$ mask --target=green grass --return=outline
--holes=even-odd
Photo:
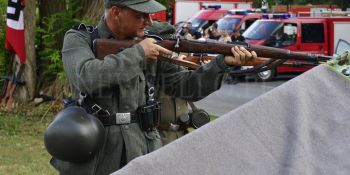
[[[0,108],[0,175],[49,175],[58,174],[49,163],[51,157],[46,151],[43,140],[43,136],[47,126],[52,120],[54,116],[62,107],[58,104],[53,105],[49,103],[38,106],[38,107],[29,104],[15,108],[16,112],[10,111]],[[216,116],[209,116],[212,121],[217,118]]]
[[[45,148],[43,140],[43,133],[59,107],[52,108],[50,103],[35,108],[31,107],[17,107],[22,109],[16,112],[10,112],[0,108],[0,174],[7,175],[46,175],[57,174],[57,172],[53,169],[49,163],[50,157]]]

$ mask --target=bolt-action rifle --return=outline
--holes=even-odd
[[[205,64],[205,63],[215,59],[215,56],[211,56],[204,54],[205,55],[200,54],[199,55],[187,56],[184,58],[182,58],[186,61],[189,61],[195,63],[199,65]],[[302,61],[302,62],[296,60],[294,61],[289,61],[283,62],[283,65],[288,66],[297,67],[312,66],[316,66],[320,63],[316,62],[306,62]],[[261,58],[261,57],[257,60],[253,62],[248,62],[243,66],[256,66],[262,64],[270,59],[266,58]]]
[[[215,54],[232,55],[231,48],[235,46],[244,47],[249,51],[255,51],[259,57],[264,57],[261,59],[259,59],[255,62],[247,62],[247,65],[254,65],[254,67],[249,69],[235,71],[230,73],[236,74],[249,73],[256,73],[268,70],[273,68],[284,63],[289,59],[299,60],[306,61],[310,63],[318,64],[320,62],[325,62],[333,57],[307,53],[294,52],[289,50],[283,49],[264,46],[253,45],[245,43],[229,43],[188,40],[176,39],[171,39],[169,40],[165,40],[157,41],[156,45],[157,44],[165,48],[174,52],[197,53]],[[96,39],[93,44],[94,52],[97,58],[102,59],[107,55],[111,54],[115,54],[122,50],[140,42],[142,40],[126,40],[104,39]],[[158,59],[165,61],[194,69],[198,68],[200,66],[190,61],[182,60],[178,60],[172,56],[163,56]]]
[[[14,92],[18,84],[19,85],[23,85],[26,83],[20,79],[24,71],[25,65],[26,64],[21,64],[17,73],[17,75],[14,74],[12,77],[4,77],[9,79],[8,80],[6,88],[4,92],[4,95],[0,97],[0,106],[4,106],[9,109],[12,109],[13,107],[14,100],[13,97]]]

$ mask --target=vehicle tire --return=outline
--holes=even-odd
[[[275,75],[275,70],[273,69],[271,70],[269,70],[257,73],[257,79],[260,81],[270,81]]]

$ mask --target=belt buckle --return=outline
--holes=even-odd
[[[130,124],[131,122],[131,114],[129,113],[116,113],[116,124]]]

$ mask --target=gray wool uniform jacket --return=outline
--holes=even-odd
[[[156,62],[150,63],[146,61],[145,54],[141,46],[138,43],[116,54],[107,55],[103,60],[99,60],[95,57],[91,47],[92,46],[90,34],[85,30],[77,30],[71,29],[65,34],[62,53],[64,68],[69,80],[70,85],[73,93],[73,97],[77,99],[80,92],[88,94],[99,105],[106,109],[111,113],[136,111],[138,107],[146,103],[145,89],[146,79],[149,75],[158,73],[159,77],[157,84],[157,90],[162,90],[168,95],[194,101],[201,99],[220,88],[225,73],[232,69],[223,63],[224,57],[219,55],[216,59],[194,71],[184,70],[179,72],[177,66],[168,63],[160,62],[158,67]],[[83,175],[97,174],[102,175],[112,173],[119,169],[122,156],[122,150],[125,149],[126,163],[137,157],[146,154],[162,146],[161,145],[159,134],[156,130],[148,133],[142,131],[137,123],[132,123],[125,125],[119,125],[105,126],[106,138],[103,147],[92,161],[84,163],[74,163],[66,162],[53,158],[50,163],[62,174]],[[102,18],[97,27],[100,38],[114,38],[111,32],[108,28],[104,19]]]

